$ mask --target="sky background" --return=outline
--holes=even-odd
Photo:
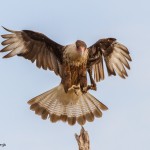
[[[128,0],[124,1],[116,0],[107,0],[103,1],[99,0],[58,0],[53,1],[49,0],[27,0],[23,1],[17,0],[10,1],[6,0],[0,0],[0,24],[11,29],[18,30],[28,29],[42,32],[55,41],[63,45],[75,42],[78,39],[84,40],[89,46],[101,38],[112,37],[116,38],[122,43],[128,47],[132,57],[131,70],[128,71],[129,77],[125,80],[118,77],[108,77],[105,72],[105,80],[97,84],[98,90],[95,92],[90,92],[98,99],[109,107],[109,110],[103,113],[103,117],[91,123],[86,123],[85,128],[89,132],[91,143],[91,150],[150,150],[150,58],[150,48],[149,44],[150,38],[150,1],[146,0]],[[58,85],[61,79],[52,72],[36,68],[34,64],[22,58],[16,57],[9,59],[1,59],[4,54],[0,54],[0,140],[0,144],[6,143],[6,147],[0,148],[6,150],[68,150],[77,150],[78,146],[74,137],[74,133],[79,133],[80,129],[80,125],[71,126],[61,122],[53,124],[48,120],[44,121],[32,111],[29,110],[28,100]],[[0,34],[8,33],[0,28]],[[3,40],[0,37],[0,42]]]

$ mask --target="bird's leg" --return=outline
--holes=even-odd
[[[64,64],[63,67],[63,72],[62,81],[61,81],[64,86],[64,89],[67,94],[68,90],[71,86],[71,77],[70,66],[68,64]]]
[[[87,92],[87,82],[86,69],[86,65],[84,64],[80,66],[79,69],[79,73],[80,87],[82,92],[85,93]]]
[[[87,89],[89,90],[92,89],[90,90],[95,90],[96,92],[97,89],[96,84],[92,76],[92,67],[89,67],[88,70],[89,75],[90,79],[91,85],[88,85]]]

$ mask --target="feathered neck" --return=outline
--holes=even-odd
[[[75,66],[79,66],[83,64],[84,62],[84,64],[87,63],[88,52],[87,48],[85,51],[83,55],[80,55],[77,51],[76,44],[75,43],[67,46],[66,47],[64,51],[64,58],[65,62],[69,63],[71,65]]]

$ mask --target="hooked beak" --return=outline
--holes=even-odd
[[[83,47],[79,47],[78,51],[81,56],[84,54],[85,48]]]

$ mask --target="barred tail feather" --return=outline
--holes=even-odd
[[[36,112],[34,113],[39,115],[44,119],[50,118],[51,122],[56,122],[60,120],[64,122],[68,122],[68,124],[73,125],[77,122],[78,124],[83,125],[88,121],[90,122],[94,121],[94,117],[101,117],[102,115],[101,109],[102,110],[107,110],[108,108],[89,93],[84,94],[79,90],[75,92],[73,88],[68,91],[68,93],[64,93],[64,89],[62,84],[60,84],[60,85],[28,101],[28,104],[31,104],[30,109]]]

